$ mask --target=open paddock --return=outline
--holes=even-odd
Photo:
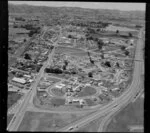
[[[75,121],[80,119],[86,115],[86,113],[80,113],[76,114],[70,113],[68,114],[64,113],[49,113],[39,112],[35,112],[27,111],[25,114],[23,119],[18,129],[18,131],[50,131],[48,132],[57,131],[59,129],[64,127],[73,122],[75,122]]]

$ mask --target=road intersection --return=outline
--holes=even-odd
[[[144,62],[134,61],[134,67],[133,80],[129,88],[119,97],[115,99],[111,102],[108,104],[104,106],[96,106],[86,111],[93,111],[95,112],[89,115],[85,118],[81,119],[80,120],[70,124],[67,126],[58,130],[59,131],[70,131],[68,130],[72,127],[79,127],[72,130],[76,130],[80,127],[99,117],[106,115],[106,117],[102,123],[102,125],[105,125],[106,121],[117,111],[132,101],[137,93],[140,91],[140,76],[142,71],[143,63]],[[37,78],[33,85],[31,86],[31,90],[25,96],[24,100],[15,113],[13,118],[8,126],[7,130],[12,131],[17,131],[18,128],[24,116],[24,115],[28,108],[27,108],[30,103],[32,103],[34,95],[36,94],[36,89],[38,84],[44,73],[44,69],[49,65],[50,65],[55,51],[55,46],[54,48],[50,54],[49,55],[47,62],[45,62],[38,75],[37,74]],[[133,60],[143,60],[142,53],[141,53],[143,46],[142,33],[143,31],[141,30],[139,34],[139,40],[137,44],[135,55],[135,59]],[[102,131],[102,127],[104,126],[100,126],[99,131]],[[54,45],[57,45],[57,41],[58,42],[57,40]],[[48,112],[55,112],[53,111],[45,111]],[[45,34],[46,31],[42,33]]]

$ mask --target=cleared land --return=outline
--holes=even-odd
[[[72,122],[76,121],[78,119],[82,118],[85,114],[81,113],[83,114],[66,114],[60,113],[62,114],[52,113],[45,113],[33,112],[27,111],[25,114],[25,115],[22,122],[21,123],[18,129],[18,131],[55,131],[71,123]]]
[[[13,92],[9,91],[8,94],[7,107],[9,108],[21,98],[23,94],[20,94],[16,92]]]
[[[136,102],[132,103],[131,103],[124,109],[111,120],[109,125],[107,126],[106,131],[109,132],[129,132],[128,126],[133,125],[143,125],[144,119],[144,110],[143,108],[144,104],[144,100],[142,99],[138,99]]]

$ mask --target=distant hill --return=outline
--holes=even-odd
[[[45,14],[49,16],[54,15],[58,17],[65,15],[72,17],[78,16],[86,18],[94,17],[98,19],[104,19],[126,21],[144,21],[145,19],[145,12],[143,11],[121,11],[117,10],[99,9],[91,9],[75,7],[56,7],[38,6],[22,5],[18,5],[8,4],[8,9],[10,14],[19,13],[28,14],[26,15],[41,14]]]

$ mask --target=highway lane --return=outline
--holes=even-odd
[[[128,102],[128,99],[131,99],[136,93],[137,92],[139,91],[139,86],[138,88],[140,81],[140,74],[142,66],[142,62],[135,62],[134,69],[133,77],[134,77],[129,89],[124,92],[124,94],[115,100],[113,102],[98,110],[98,112],[93,115],[89,116],[87,116],[89,117],[83,120],[83,121],[81,120],[75,123],[69,125],[57,131],[68,131],[69,128],[73,126],[74,128],[74,126],[78,126],[82,124],[88,122],[86,121],[90,121],[94,118],[96,118],[101,115],[105,113],[107,113],[115,107],[119,107],[119,108],[124,105],[122,104]],[[140,38],[137,44],[138,45],[136,49],[135,57],[136,59],[140,59],[142,58],[141,55],[141,49],[142,43],[143,43],[141,39]],[[140,37],[141,35],[141,31],[139,35]]]

